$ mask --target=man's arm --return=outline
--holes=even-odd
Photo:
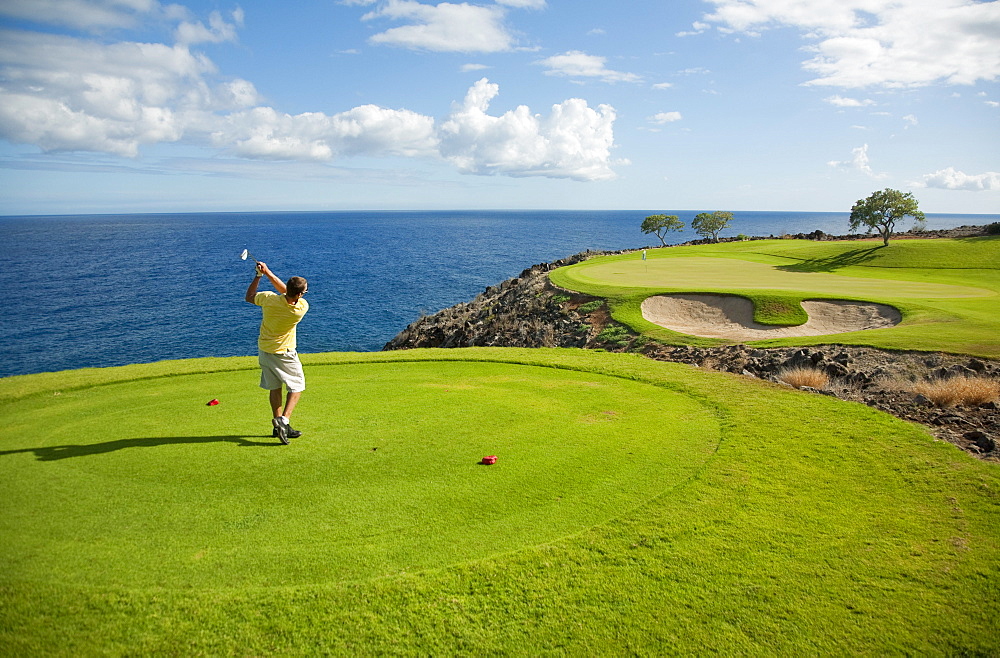
[[[248,287],[245,296],[245,300],[249,303],[254,303],[254,300],[260,280],[262,276],[267,276],[273,287],[281,294],[285,294],[287,289],[285,283],[276,277],[269,269],[265,263],[259,262],[257,265],[256,275]]]
[[[254,299],[257,292],[258,285],[262,275],[258,269],[253,280],[249,285],[245,294],[245,301],[249,303],[254,303]]]
[[[261,262],[258,265],[258,270],[262,272],[268,278],[272,285],[279,294],[286,294],[286,285],[272,272],[270,270],[265,263]]]

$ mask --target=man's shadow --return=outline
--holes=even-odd
[[[144,448],[180,444],[202,444],[222,442],[231,443],[244,447],[269,447],[283,445],[275,440],[268,442],[258,441],[239,435],[222,436],[176,437],[157,437],[122,439],[100,443],[81,445],[65,445],[0,451],[0,457],[13,454],[34,453],[38,461],[52,461],[77,457],[83,457],[109,453],[130,448]]]

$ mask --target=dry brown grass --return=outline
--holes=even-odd
[[[982,376],[959,375],[949,378],[920,382],[913,386],[912,391],[923,396],[936,406],[941,407],[949,407],[959,404],[970,406],[979,406],[986,403],[1000,401],[1000,381]]]
[[[797,367],[783,370],[777,374],[777,379],[795,388],[811,387],[818,390],[824,388],[829,382],[829,376],[823,371],[813,368]]]

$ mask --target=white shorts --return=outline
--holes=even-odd
[[[258,357],[261,368],[261,374],[260,387],[267,390],[281,389],[284,385],[289,392],[301,392],[305,390],[305,379],[302,366],[295,350],[288,350],[283,353],[272,353],[259,351]]]

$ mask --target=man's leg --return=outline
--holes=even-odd
[[[283,389],[279,388],[277,389],[273,389],[269,391],[269,399],[272,410],[272,416],[275,418],[282,415],[282,395]]]
[[[287,439],[300,437],[302,433],[291,428],[289,420],[292,412],[301,396],[301,392],[293,392],[289,391],[286,398],[284,408],[281,407],[282,395],[282,389],[270,390],[270,399],[273,416],[273,421],[274,435],[280,438],[283,443],[288,443]]]
[[[293,411],[301,396],[301,392],[293,392],[289,391],[286,398],[283,413],[278,415],[284,415],[285,418],[290,420]],[[279,392],[279,402],[280,400],[280,390]]]
[[[279,438],[283,444],[288,444],[289,432],[290,428],[286,420],[281,417],[282,411],[282,388],[269,390],[269,399],[273,417],[272,420],[273,434]]]
[[[265,356],[271,368],[265,371],[269,376],[265,385],[265,379],[262,373],[262,386],[269,389],[269,400],[272,411],[272,422],[274,433],[283,443],[287,444],[289,438],[296,438],[302,434],[290,427],[289,419],[304,389],[305,381],[298,355],[290,349],[288,352],[280,355],[261,354],[261,362],[263,367]],[[288,393],[282,408],[282,395],[283,389],[288,389]],[[269,387],[278,384],[274,389]],[[293,392],[293,388],[298,390]]]

